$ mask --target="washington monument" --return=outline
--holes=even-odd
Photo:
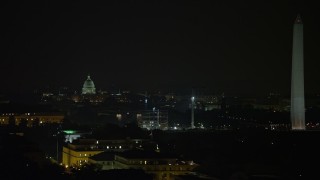
[[[304,66],[303,43],[303,24],[300,15],[298,15],[295,21],[293,28],[293,40],[292,59],[292,63],[291,86],[291,118],[292,130],[305,130],[305,109],[304,86]]]

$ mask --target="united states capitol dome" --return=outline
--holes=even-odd
[[[86,79],[83,85],[82,92],[82,94],[96,94],[96,89],[93,81],[91,79],[89,74],[87,77],[87,81]]]

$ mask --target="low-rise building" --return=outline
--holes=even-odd
[[[100,168],[101,166],[101,170],[107,170],[116,169],[118,168],[114,166],[115,162],[115,154],[111,152],[103,152],[98,154],[97,154],[88,158],[88,163],[90,164],[94,164],[99,166]]]
[[[66,144],[63,148],[62,155],[62,162],[66,167],[75,166],[80,166],[83,164],[88,162],[88,158],[94,155],[104,152],[122,152],[127,150],[138,149],[149,149],[156,150],[158,146],[155,142],[147,139],[131,139],[127,138],[129,139],[108,140],[86,139],[79,139],[75,140],[71,143]]]
[[[43,112],[45,113],[4,113],[0,114],[0,124],[6,125],[11,124],[19,125],[21,123],[25,122],[28,127],[36,126],[40,125],[51,124],[57,123],[58,124],[62,123],[65,117],[62,113],[47,113]]]
[[[89,157],[89,163],[94,164],[98,166],[103,170],[122,169],[140,169],[144,171],[149,174],[152,174],[155,180],[167,180],[174,179],[175,176],[191,174],[194,168],[199,165],[191,161],[184,161],[179,158],[175,155],[153,151],[133,150],[127,151],[110,153],[112,152],[105,152]]]
[[[191,173],[194,168],[198,166],[197,164],[192,161],[185,161],[181,160],[174,155],[170,154],[161,153],[153,151],[142,151],[135,150],[131,151],[127,151],[120,154],[115,154],[115,162],[114,167],[118,169],[142,169],[147,173],[154,174],[154,179],[158,180],[169,179],[174,179],[174,175],[183,175]]]

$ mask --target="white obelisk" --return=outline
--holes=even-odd
[[[298,15],[295,21],[293,29],[293,41],[292,58],[292,62],[291,97],[291,116],[292,130],[305,130],[305,110],[304,87],[304,66],[303,43],[303,24],[300,15]]]

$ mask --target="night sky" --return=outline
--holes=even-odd
[[[0,75],[2,79],[0,92],[21,92],[48,86],[53,87],[66,86],[80,90],[86,76],[90,74],[98,90],[113,86],[136,89],[177,88],[207,87],[219,92],[233,93],[264,94],[272,91],[286,94],[290,94],[292,31],[294,19],[300,12],[304,23],[305,53],[305,87],[306,93],[320,93],[320,15],[319,6],[313,2],[283,0],[279,1],[228,1],[224,0],[210,1],[159,1],[152,0],[146,1],[116,1],[108,0],[103,4],[90,1],[43,1],[35,2],[27,1],[23,3],[16,1],[2,2],[1,9],[2,25],[1,42],[2,46]]]

